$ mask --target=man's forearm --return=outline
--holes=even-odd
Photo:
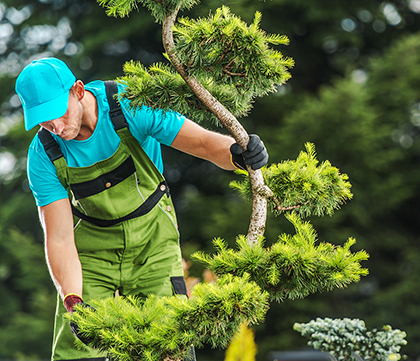
[[[207,130],[187,119],[171,145],[174,148],[199,158],[207,160],[226,170],[231,170],[238,169],[232,164],[231,159],[230,146],[235,142],[233,138],[219,133]]]
[[[73,223],[73,218],[69,201],[68,199],[62,199],[45,206],[39,208],[39,213],[42,226],[44,230],[45,238],[45,250],[48,267],[53,281],[58,291],[63,299],[68,293],[74,293],[82,296],[83,284],[81,266],[74,240]]]
[[[47,262],[51,277],[62,299],[67,295],[73,293],[82,296],[83,286],[82,271],[76,248],[75,246],[67,243],[54,240],[46,240],[45,249]]]
[[[223,169],[228,170],[234,170],[238,169],[234,165],[231,160],[230,146],[235,142],[232,137],[213,132],[209,132],[206,139],[207,145],[206,149],[207,151],[205,158],[218,166]]]

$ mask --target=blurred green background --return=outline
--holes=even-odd
[[[410,360],[420,361],[420,138],[420,0],[377,1],[373,0],[224,0],[207,0],[183,15],[191,17],[207,16],[210,11],[226,4],[246,22],[252,21],[256,9],[264,14],[261,27],[268,32],[288,35],[291,45],[278,49],[296,61],[291,80],[274,94],[257,100],[250,115],[241,120],[248,132],[259,134],[266,144],[272,162],[295,158],[308,140],[314,143],[320,160],[329,160],[350,177],[354,198],[332,217],[311,218],[320,240],[342,245],[351,236],[358,240],[354,250],[365,249],[372,257],[362,265],[369,268],[371,274],[346,289],[272,305],[265,322],[255,328],[259,360],[265,360],[268,352],[303,349],[307,341],[291,328],[295,322],[306,322],[315,317],[363,318],[369,328],[379,328],[386,323],[407,332],[408,345],[402,350]],[[0,359],[29,360],[49,360],[56,295],[44,261],[43,238],[36,207],[26,180],[26,150],[35,132],[24,132],[19,99],[14,92],[15,79],[22,68],[33,59],[45,56],[56,56],[68,63],[78,78],[86,82],[97,79],[111,79],[121,75],[124,62],[135,58],[147,65],[163,60],[160,27],[142,7],[125,19],[109,18],[94,0],[2,0],[0,6]],[[246,234],[251,206],[230,190],[227,183],[237,175],[221,170],[211,164],[165,148],[165,174],[170,184],[179,220],[182,245],[185,258],[198,249],[212,252],[212,238],[221,236],[234,247],[236,234]],[[282,218],[269,216],[266,235],[268,245],[284,232],[291,233],[294,229]],[[225,352],[206,349],[197,351],[199,360],[222,360]],[[189,270],[191,276],[202,277],[203,268],[194,262]]]

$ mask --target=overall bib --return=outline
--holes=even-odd
[[[68,167],[64,157],[56,154],[58,145],[50,142],[48,152],[48,141],[43,140],[45,133],[40,137],[50,157],[57,169],[58,178],[68,192],[73,210],[75,224],[74,229],[75,242],[82,267],[83,279],[83,299],[87,304],[91,298],[103,298],[114,297],[117,290],[120,295],[137,295],[144,298],[151,293],[159,296],[186,295],[176,217],[165,179],[129,131],[124,120],[117,116],[120,120],[113,123],[121,141],[117,151],[109,158],[87,167]],[[62,316],[67,312],[62,301],[58,295],[55,321],[52,360],[67,360],[101,358],[107,356],[91,350],[78,350],[74,345],[75,338],[70,329],[68,320]]]

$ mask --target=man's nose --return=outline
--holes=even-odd
[[[58,135],[59,134],[63,131],[64,127],[64,123],[63,121],[59,119],[56,119],[51,121],[51,124],[53,128],[53,133]]]

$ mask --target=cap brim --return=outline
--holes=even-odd
[[[67,92],[49,101],[32,108],[23,108],[25,128],[27,132],[41,123],[56,119],[61,117],[67,112],[69,96],[69,90]]]

